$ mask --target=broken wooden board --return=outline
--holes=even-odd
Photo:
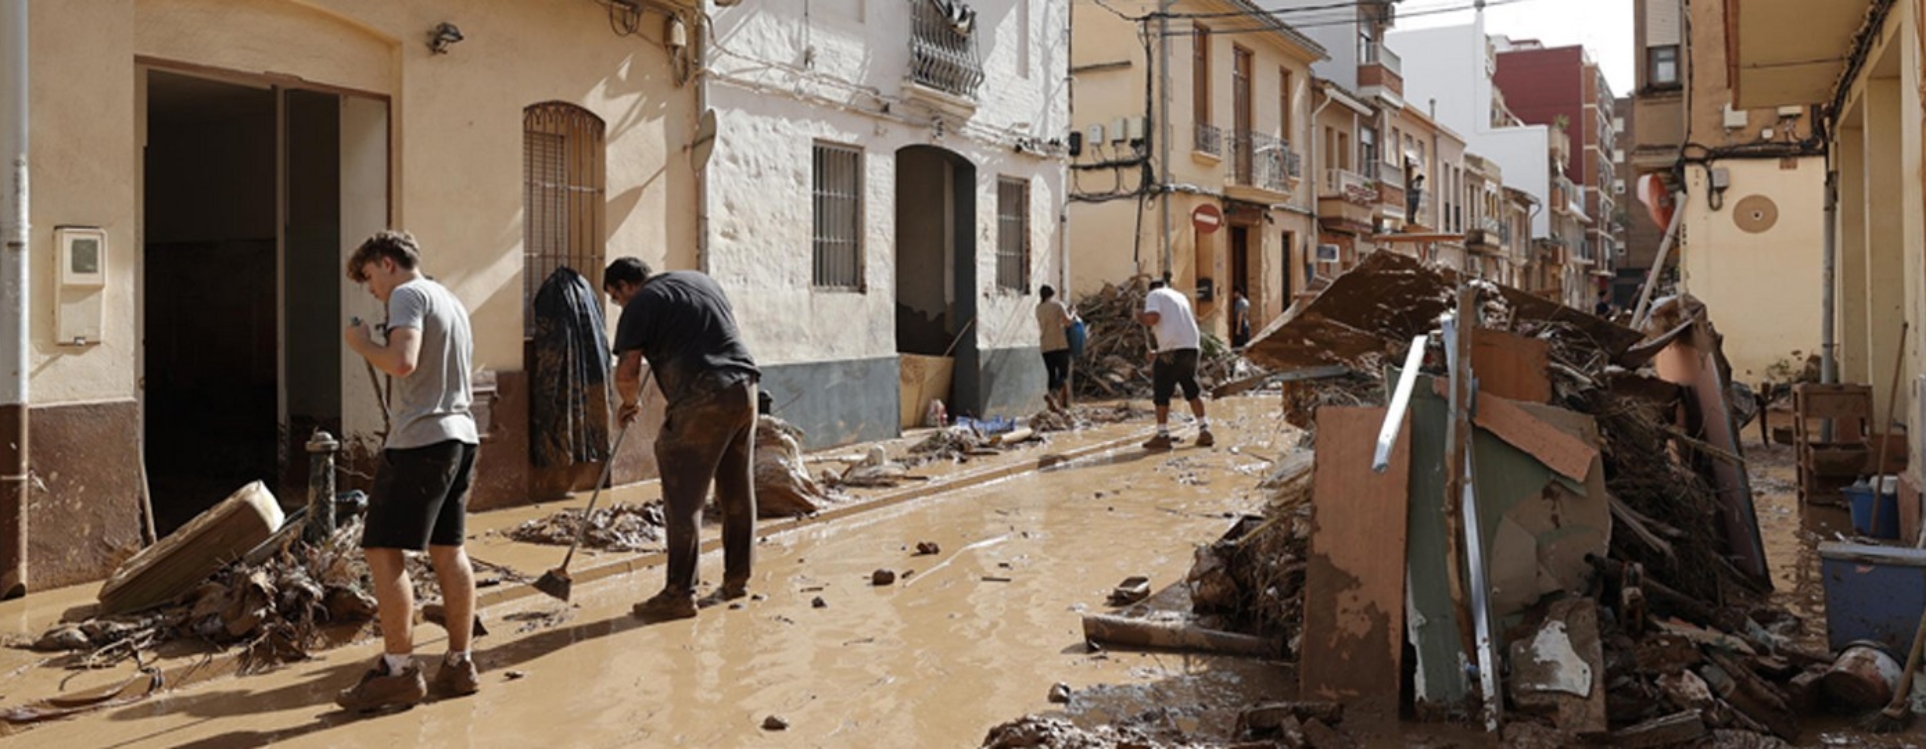
[[[1158,620],[1098,614],[1086,614],[1082,617],[1085,640],[1102,644],[1276,658],[1282,652],[1281,644],[1273,639],[1208,629],[1182,620]]]
[[[1536,459],[1552,470],[1574,481],[1585,482],[1595,466],[1602,467],[1595,437],[1589,444],[1583,439],[1547,422],[1538,416],[1545,411],[1529,412],[1521,406],[1528,405],[1549,408],[1540,404],[1526,404],[1488,394],[1481,389],[1476,405],[1475,424]]]
[[[1686,710],[1622,729],[1611,734],[1611,746],[1644,749],[1650,747],[1679,746],[1706,735],[1707,730],[1699,710]]]
[[[1315,462],[1313,474],[1315,508],[1306,577],[1300,671],[1301,693],[1307,699],[1377,702],[1394,710],[1400,692],[1406,570],[1404,550],[1411,440],[1409,423],[1401,430],[1390,459],[1390,469],[1381,474],[1371,470],[1377,434],[1387,413],[1385,408],[1324,407],[1318,411]]]
[[[1481,328],[1473,339],[1472,370],[1476,373],[1480,390],[1488,394],[1519,401],[1542,404],[1550,403],[1553,395],[1549,374],[1549,342],[1496,329]]]
[[[98,596],[101,614],[107,615],[137,611],[168,602],[189,591],[227,563],[240,558],[273,535],[286,519],[274,495],[259,481],[248,484],[152,546],[130,557],[103,585]]]
[[[1592,599],[1580,597],[1560,600],[1551,605],[1545,620],[1531,636],[1514,641],[1510,646],[1510,692],[1519,710],[1551,714],[1558,729],[1582,736],[1599,735],[1609,730],[1605,684],[1605,672],[1596,604]]]

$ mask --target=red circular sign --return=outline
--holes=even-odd
[[[1219,229],[1224,223],[1224,217],[1222,211],[1214,204],[1205,203],[1198,206],[1194,209],[1191,215],[1194,227],[1199,231],[1207,234],[1212,233]]]

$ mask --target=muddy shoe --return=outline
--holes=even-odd
[[[1207,428],[1200,430],[1195,441],[1196,446],[1205,448],[1212,447],[1215,443],[1213,433]]]
[[[664,590],[653,597],[635,605],[632,610],[633,615],[645,621],[654,622],[696,617],[698,610],[693,593],[670,590]]]
[[[431,685],[433,693],[439,697],[455,697],[475,694],[479,690],[480,684],[478,669],[472,657],[463,659],[458,663],[443,658]]]
[[[1142,444],[1143,449],[1154,451],[1163,451],[1173,449],[1175,442],[1168,433],[1161,433]]]
[[[365,712],[391,708],[407,708],[419,703],[426,694],[426,684],[418,661],[411,658],[406,668],[399,673],[389,673],[379,657],[375,666],[366,672],[354,686],[337,694],[336,703],[348,711]]]

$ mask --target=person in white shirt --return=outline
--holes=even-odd
[[[1153,356],[1153,402],[1156,414],[1157,434],[1143,446],[1151,450],[1170,450],[1174,444],[1168,429],[1170,402],[1180,385],[1198,423],[1197,446],[1210,448],[1214,443],[1196,375],[1201,337],[1189,300],[1182,294],[1170,288],[1165,280],[1152,281],[1139,320],[1155,332],[1156,346]]]

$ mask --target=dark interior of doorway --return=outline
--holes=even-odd
[[[952,386],[947,402],[951,415],[980,415],[982,406],[980,354],[976,345],[976,252],[974,218],[976,214],[976,168],[969,160],[943,149],[929,146],[911,146],[897,152],[896,185],[896,339],[899,353],[954,357]]]
[[[315,123],[339,123],[328,95],[288,96],[285,108],[276,101],[286,92],[154,70],[148,72],[148,136],[144,160],[144,435],[147,472],[157,531],[165,535],[248,482],[263,480],[288,504],[299,503],[286,486],[287,443],[297,438],[281,418],[281,398],[287,396],[290,414],[300,410],[339,424],[339,195],[326,172],[338,164],[338,134],[314,131]],[[282,175],[279,140],[287,127],[287,225],[279,226]],[[283,227],[288,233],[286,268],[279,249]]]

